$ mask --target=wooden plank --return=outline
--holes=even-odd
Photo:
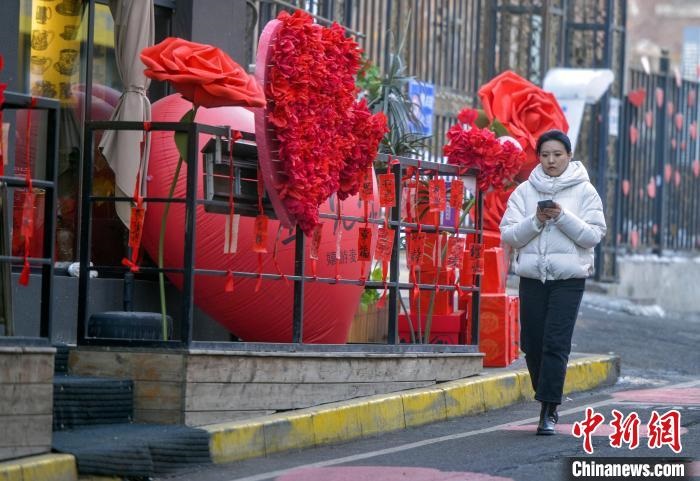
[[[200,426],[207,425],[253,418],[259,416],[272,414],[276,411],[270,410],[260,410],[238,411],[233,410],[229,411],[189,411],[185,412],[185,424],[189,426]]]
[[[0,447],[42,446],[51,444],[52,434],[52,415],[24,415],[0,416],[0,426],[2,426],[2,434],[0,437]]]
[[[4,415],[19,414],[52,414],[53,406],[53,384],[48,383],[46,384],[0,384],[0,413]]]
[[[184,354],[177,353],[173,354],[166,354],[146,352],[116,351],[108,351],[85,348],[71,350],[69,358],[69,370],[72,374],[102,376],[130,379],[137,381],[141,380],[150,381],[182,381],[184,376]]]
[[[134,422],[139,423],[166,424],[181,424],[183,417],[181,410],[160,410],[134,409]]]
[[[249,410],[280,410],[304,408],[331,402],[350,399],[358,397],[428,386],[435,383],[430,381],[413,382],[351,383],[310,383],[302,384],[292,383],[288,384],[274,383],[188,383],[185,402],[185,411]]]
[[[287,357],[225,356],[197,355],[188,357],[187,374],[187,382],[262,383],[302,383],[381,382],[436,381],[453,380],[471,376],[481,371],[482,356],[478,355],[422,357],[413,357],[409,355],[398,357],[386,357],[368,356],[364,358],[346,358],[336,355],[332,357]]]
[[[182,408],[184,393],[184,384],[179,382],[168,382],[136,381],[134,384],[134,409],[168,410],[181,410]]]
[[[0,447],[0,461],[41,454],[51,452],[51,447],[50,443],[45,445],[37,446],[2,447]]]
[[[0,383],[4,384],[27,383],[51,383],[53,378],[54,362],[54,355],[50,353],[43,354],[33,353],[12,353],[2,352],[0,355]]]

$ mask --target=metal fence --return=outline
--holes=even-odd
[[[401,54],[406,66],[406,74],[422,82],[436,85],[436,107],[433,122],[433,134],[429,144],[430,160],[441,161],[446,131],[456,122],[456,116],[460,108],[474,103],[474,96],[480,82],[480,56],[483,49],[482,30],[483,16],[486,12],[484,0],[327,0],[305,1],[262,0],[257,3],[257,31],[261,32],[265,24],[283,10],[292,11],[297,8],[304,8],[323,24],[338,21],[355,37],[363,50],[364,56],[372,61],[383,72],[387,69],[391,60],[391,54],[397,52],[399,36],[406,38]]]
[[[618,145],[618,137],[609,134],[609,99],[620,99],[625,82],[624,61],[626,2],[621,0],[319,0],[312,2],[299,1],[261,0],[259,4],[258,29],[282,9],[300,7],[343,23],[357,38],[368,58],[381,68],[387,68],[393,46],[389,32],[401,32],[402,22],[409,24],[404,52],[408,75],[435,85],[436,101],[429,153],[432,160],[441,160],[446,131],[455,123],[458,111],[467,105],[478,106],[476,95],[478,87],[502,71],[510,69],[539,85],[549,69],[558,66],[613,69],[615,81],[609,93],[597,105],[588,107],[582,125],[576,156],[587,165],[593,183],[603,198],[609,230],[596,255],[596,279],[613,281],[617,275],[616,263],[619,235],[620,191],[621,149]]]
[[[620,243],[631,251],[662,253],[666,250],[687,251],[700,249],[700,145],[698,138],[699,99],[698,94],[700,84],[694,81],[675,79],[668,71],[668,59],[662,58],[659,73],[650,74],[635,70],[630,71],[630,92],[643,92],[643,101],[638,108],[629,101],[624,102],[621,126],[622,132],[621,158]]]
[[[333,212],[321,212],[319,217],[353,224],[363,222],[391,227],[393,239],[387,282],[362,278],[318,277],[306,267],[306,237],[297,224],[294,237],[294,273],[271,273],[199,268],[195,266],[196,253],[197,207],[216,204],[217,200],[209,200],[198,196],[200,133],[224,139],[230,138],[230,127],[181,122],[155,122],[148,125],[141,122],[92,121],[86,123],[84,150],[92,153],[96,133],[107,130],[140,131],[171,131],[187,133],[185,197],[144,197],[143,202],[184,204],[185,220],[182,267],[166,266],[162,268],[141,266],[137,269],[136,276],[165,273],[182,275],[181,314],[179,326],[169,340],[133,339],[128,334],[118,338],[90,334],[90,271],[111,272],[127,277],[131,268],[124,265],[92,265],[90,254],[92,250],[92,205],[97,202],[133,202],[131,197],[101,197],[93,193],[94,155],[87,155],[83,168],[82,226],[78,305],[77,345],[103,345],[141,347],[213,347],[252,350],[270,349],[252,342],[210,343],[193,340],[194,306],[194,289],[197,276],[223,276],[293,283],[292,344],[286,343],[274,344],[280,350],[295,350],[303,343],[305,286],[309,283],[355,285],[373,289],[386,289],[388,303],[387,340],[385,345],[350,345],[334,346],[339,351],[410,352],[477,352],[479,339],[479,312],[481,271],[475,268],[470,285],[445,284],[441,282],[421,283],[420,278],[403,282],[399,278],[401,258],[399,252],[400,236],[413,231],[453,233],[470,236],[476,241],[471,244],[481,259],[483,197],[476,189],[473,193],[475,222],[468,227],[416,224],[402,216],[407,198],[403,194],[410,177],[467,177],[475,187],[477,170],[462,172],[458,166],[428,162],[397,156],[390,168],[393,175],[395,205],[390,208],[386,218],[373,216],[366,219]],[[398,322],[402,291],[447,291],[471,294],[469,322],[470,342],[466,342],[466,325],[460,328],[464,341],[450,346],[431,344],[400,345]],[[309,344],[308,350],[322,349]]]

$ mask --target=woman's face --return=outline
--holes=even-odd
[[[552,177],[558,177],[565,171],[572,157],[572,153],[567,153],[565,145],[561,142],[557,140],[550,140],[542,143],[538,156],[539,156],[539,160],[545,173]]]

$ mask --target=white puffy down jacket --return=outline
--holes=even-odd
[[[601,199],[591,183],[585,167],[578,161],[570,161],[566,170],[558,177],[547,176],[539,164],[530,175],[528,181],[519,185],[509,198],[506,211],[500,225],[502,241],[513,247],[513,270],[519,276],[542,280],[557,280],[573,278],[587,278],[593,273],[594,261],[593,249],[601,240],[607,231]],[[549,220],[542,225],[535,215],[538,200],[552,199],[562,207],[562,212],[556,220]]]

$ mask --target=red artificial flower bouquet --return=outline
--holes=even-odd
[[[494,78],[479,89],[478,93],[484,110],[464,109],[458,116],[459,123],[451,127],[447,133],[448,143],[444,148],[444,153],[448,158],[448,162],[468,168],[479,167],[478,185],[486,193],[484,205],[484,229],[497,230],[505,209],[508,196],[517,183],[526,179],[538,162],[535,150],[538,137],[548,130],[557,129],[567,132],[569,127],[563,112],[553,94],[545,91],[511,71],[506,71]]]
[[[555,129],[568,133],[569,125],[562,110],[553,94],[545,91],[511,71],[505,71],[481,87],[478,92],[485,114],[490,122],[498,121],[512,137],[517,140],[527,155],[527,159],[518,175],[519,180],[526,180],[532,170],[538,162],[535,150],[537,140],[544,132]]]
[[[448,159],[448,163],[458,165],[466,169],[471,168],[477,168],[479,172],[477,179],[479,190],[486,191],[491,189],[502,190],[511,182],[520,169],[525,159],[525,154],[520,146],[510,137],[497,138],[495,133],[491,130],[478,127],[475,123],[479,113],[472,109],[464,109],[458,116],[459,123],[451,127],[447,133],[448,143],[444,147],[444,153]]]
[[[345,36],[343,28],[336,24],[326,27],[316,24],[308,13],[298,10],[292,14],[281,12],[277,19],[281,23],[271,47],[265,92],[267,99],[266,113],[279,146],[278,158],[281,162],[282,180],[274,186],[288,211],[308,236],[319,221],[319,207],[336,191],[341,200],[358,192],[360,176],[372,163],[377,153],[379,144],[387,129],[386,118],[383,113],[372,114],[364,101],[357,101],[355,78],[360,67],[360,47],[354,40]]]
[[[209,108],[227,106],[261,107],[266,103],[261,89],[253,77],[247,74],[244,69],[218,48],[209,45],[192,42],[179,38],[170,37],[155,45],[144,49],[139,56],[146,67],[145,75],[155,80],[168,81],[178,93],[198,107]]]

